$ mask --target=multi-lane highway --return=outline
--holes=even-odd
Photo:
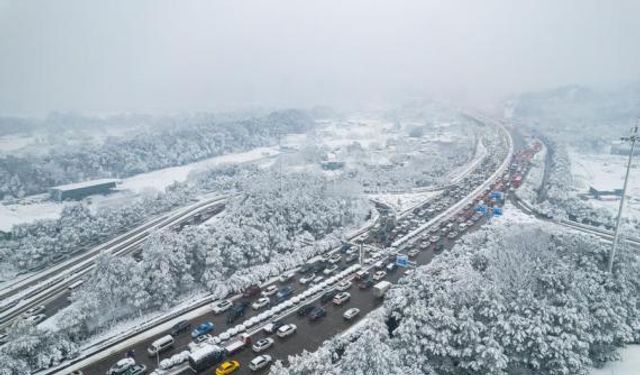
[[[393,246],[381,249],[378,256],[384,258],[386,264],[393,260],[397,251],[404,252],[414,249],[420,249],[414,260],[416,264],[424,264],[432,259],[435,245],[429,240],[441,230],[443,235],[452,232],[444,229],[444,224],[454,224],[454,236],[442,238],[439,242],[447,249],[463,231],[456,231],[457,223],[452,217],[471,209],[471,203],[487,195],[491,188],[500,185],[512,154],[512,142],[509,134],[505,132],[504,141],[508,146],[508,152],[496,150],[465,177],[458,186],[449,188],[433,201],[424,204],[400,216],[398,229],[389,240],[393,242]],[[351,300],[343,307],[334,306],[329,302],[325,303],[328,312],[326,317],[315,323],[298,316],[295,311],[300,305],[293,304],[285,311],[290,313],[280,319],[298,324],[298,330],[295,335],[285,340],[276,340],[276,345],[268,352],[277,359],[286,359],[287,355],[299,353],[303,349],[315,349],[323,341],[348,327],[352,322],[348,323],[343,320],[341,312],[350,306],[357,306],[361,311],[360,318],[380,304],[380,300],[373,298],[369,289],[361,290],[355,285],[350,288]],[[152,335],[144,335],[143,331],[139,337],[130,337],[123,342],[101,351],[100,355],[86,358],[66,367],[66,372],[81,369],[88,374],[103,374],[117,361],[133,350],[136,354],[136,361],[146,366],[150,370],[158,367],[157,361],[169,357],[173,354],[186,350],[192,341],[189,332],[176,337],[173,349],[163,353],[157,358],[146,356],[146,348],[156,339],[166,334],[171,325],[181,319],[177,317],[172,320],[163,322],[163,330],[154,329]],[[216,315],[208,308],[204,308],[199,315],[189,314],[188,319],[192,328],[205,321],[214,322],[216,334],[254,317],[261,312],[250,309],[242,319],[230,325],[226,325],[226,314]],[[300,284],[299,279],[302,275],[297,275],[294,279],[286,283],[293,288],[295,297],[308,294],[309,286]],[[275,318],[263,320],[252,330],[254,342],[265,334],[259,328]],[[253,356],[250,349],[246,349],[235,356],[245,365]],[[403,274],[399,269],[387,276],[388,280],[394,282]],[[169,371],[170,375],[188,371],[184,364]],[[380,245],[369,236],[359,236],[371,245]],[[374,254],[368,254],[362,267],[373,267],[374,262],[370,262],[368,258]],[[482,219],[472,223],[466,230],[475,228],[484,221]],[[253,301],[239,296],[231,297],[236,304],[244,300]],[[348,267],[343,257],[339,264],[340,270]],[[338,281],[323,286],[329,289]],[[246,366],[242,366],[241,374],[247,371]],[[346,278],[353,278],[353,274],[348,274]],[[42,374],[55,373],[46,371]]]
[[[154,219],[130,231],[75,257],[55,266],[32,275],[0,290],[0,294],[4,307],[0,313],[0,328],[8,326],[16,318],[20,318],[27,310],[39,306],[45,306],[46,315],[50,315],[68,305],[68,297],[73,288],[81,283],[84,277],[92,270],[94,262],[97,256],[103,253],[109,253],[120,256],[129,255],[140,249],[141,245],[151,233],[160,229],[177,227],[183,224],[197,219],[201,220],[217,213],[222,209],[227,198],[218,196],[209,198]]]

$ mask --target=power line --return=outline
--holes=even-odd
[[[618,213],[612,247],[610,253],[608,266],[608,270],[611,274],[613,268],[613,264],[618,244],[620,224],[622,216],[628,183],[632,162],[633,155],[636,143],[638,139],[638,123],[640,123],[640,118],[638,122],[633,128],[629,137],[622,137],[621,140],[627,142],[631,142],[631,147],[630,149],[627,167],[621,199],[620,201]]]

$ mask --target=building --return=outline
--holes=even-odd
[[[65,185],[50,188],[49,192],[52,199],[57,201],[72,200],[77,200],[90,195],[99,194],[107,194],[113,191],[119,181],[115,179],[100,179]]]
[[[623,193],[623,188],[606,188],[590,186],[589,189],[589,195],[590,195],[597,199],[606,199],[606,197],[618,198],[622,197]]]

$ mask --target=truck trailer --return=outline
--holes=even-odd
[[[378,298],[382,298],[391,287],[392,283],[388,281],[381,281],[373,286],[373,292],[374,296]]]

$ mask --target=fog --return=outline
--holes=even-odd
[[[114,112],[118,111],[161,112],[215,110],[252,106],[292,107],[317,105],[356,106],[392,102],[416,95],[429,95],[468,104],[491,104],[513,93],[574,83],[605,85],[640,79],[638,15],[640,11],[639,1],[421,1],[88,1],[0,1],[0,114],[44,114],[51,111]]]

